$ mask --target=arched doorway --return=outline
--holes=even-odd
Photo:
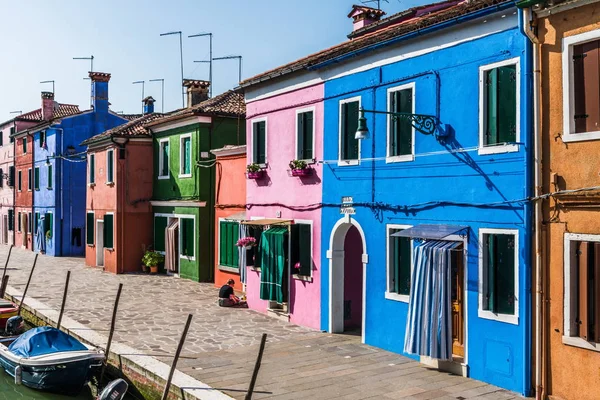
[[[366,280],[366,265],[368,261],[364,231],[358,222],[350,216],[346,216],[337,222],[332,231],[330,239],[330,247],[328,253],[330,271],[329,290],[329,333],[359,332],[364,343],[365,322]]]

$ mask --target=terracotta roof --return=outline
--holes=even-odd
[[[352,6],[352,11],[348,14],[348,18],[352,17],[355,13],[357,11],[361,11],[365,13],[370,13],[376,16],[382,16],[386,14],[383,10],[378,9],[361,5],[356,5],[356,4]]]
[[[385,42],[413,32],[417,32],[423,29],[463,16],[485,9],[507,4],[513,4],[513,0],[465,0],[447,8],[408,20],[402,23],[383,28],[337,45],[327,49],[247,79],[240,83],[240,87],[248,87],[258,83],[312,67],[317,65],[357,51],[364,50],[371,46]],[[395,16],[380,20],[379,24]],[[455,0],[449,0],[448,3],[455,3]]]
[[[88,74],[89,78],[93,81],[102,82],[109,82],[111,77],[111,73],[95,72],[89,72]]]
[[[82,142],[81,145],[89,145],[103,140],[112,137],[151,137],[150,132],[145,128],[145,124],[152,121],[163,117],[163,114],[157,113],[151,113],[139,117],[124,124],[106,131],[100,134],[94,136]]]
[[[240,117],[245,118],[246,108],[243,94],[231,90],[204,101],[192,107],[179,110],[161,118],[146,124],[148,126],[152,126],[191,116],[195,115],[210,114],[221,116]]]
[[[119,116],[129,121],[133,121],[143,116],[143,114],[116,114]]]
[[[79,107],[76,105],[58,103],[56,108],[54,112],[53,118],[59,118],[77,114],[80,113]],[[20,115],[14,118],[17,120],[36,122],[43,122],[42,114],[42,110],[40,107],[39,109]]]

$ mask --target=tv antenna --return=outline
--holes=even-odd
[[[376,3],[377,7],[375,7],[379,10],[381,10],[381,3],[384,2],[389,4],[389,0],[361,0],[361,3],[365,5],[368,5],[372,3]]]

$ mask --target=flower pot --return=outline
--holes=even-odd
[[[150,273],[153,274],[157,274],[158,272],[158,265],[153,265],[155,266],[150,266]]]
[[[312,169],[310,168],[305,168],[301,169],[292,169],[292,176],[299,177],[308,176],[312,175]]]
[[[243,247],[247,250],[251,250],[254,246],[255,245],[247,245]]]
[[[260,179],[263,177],[264,171],[262,170],[258,170],[260,171],[253,171],[255,172],[248,171],[247,174],[248,179]]]

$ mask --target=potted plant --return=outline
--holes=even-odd
[[[152,251],[146,251],[142,259],[143,264],[150,268],[150,273],[154,274],[158,273],[158,265],[164,261],[164,257],[162,254]]]
[[[259,179],[263,177],[264,172],[260,165],[255,163],[254,163],[247,165],[247,175],[248,179]]]
[[[152,246],[148,246],[144,243],[141,244],[142,252],[145,254],[151,247]],[[143,261],[141,263],[141,268],[144,273],[148,273],[150,270],[148,266],[147,267]]]
[[[292,174],[292,176],[308,176],[312,174],[312,170],[304,160],[292,160],[289,164]]]
[[[236,244],[236,246],[240,247],[244,247],[247,251],[248,250],[257,245],[256,239],[253,237],[246,237],[239,239]]]

